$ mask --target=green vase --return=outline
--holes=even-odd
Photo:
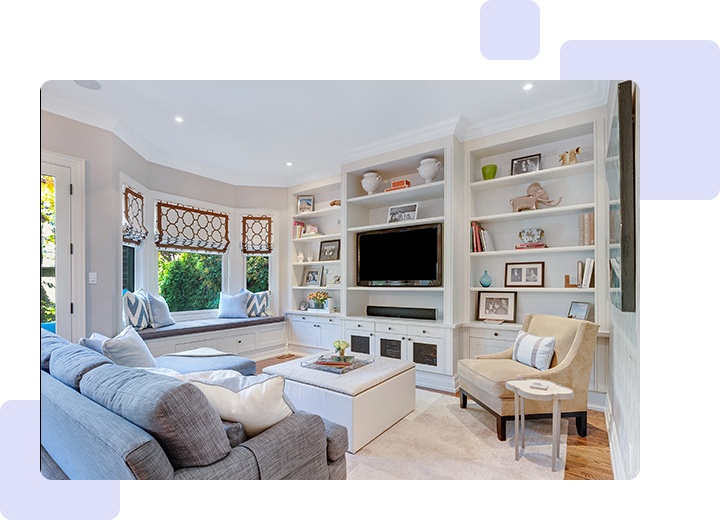
[[[482,167],[482,173],[484,180],[489,180],[494,179],[497,171],[497,165],[493,164],[489,164]]]

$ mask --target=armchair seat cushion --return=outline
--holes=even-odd
[[[510,359],[463,359],[458,361],[457,369],[459,378],[463,378],[491,395],[501,398],[513,399],[513,393],[505,387],[505,382],[523,377],[541,377],[542,371]]]

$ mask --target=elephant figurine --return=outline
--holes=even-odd
[[[558,205],[562,201],[562,196],[556,202],[553,200],[549,200],[549,197],[547,193],[537,181],[528,186],[527,191],[527,195],[513,198],[509,201],[512,206],[514,212],[518,212],[526,210],[537,210],[537,205],[541,203],[550,207]]]

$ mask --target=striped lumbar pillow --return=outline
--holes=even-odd
[[[253,317],[268,316],[267,310],[269,305],[269,291],[265,291],[261,292],[255,293],[250,292],[248,293],[247,308],[247,313],[248,317]]]
[[[514,344],[512,359],[529,366],[542,370],[547,370],[550,366],[554,350],[555,342],[555,337],[542,337],[533,335],[523,331],[519,331]]]

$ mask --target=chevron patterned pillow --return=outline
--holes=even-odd
[[[149,301],[145,292],[141,288],[135,292],[126,291],[123,296],[123,306],[127,322],[126,324],[132,326],[137,330],[141,330],[150,326],[149,311]]]
[[[264,292],[254,293],[250,292],[247,301],[247,311],[248,317],[255,317],[268,316],[267,310],[269,306],[269,291],[262,291]]]

